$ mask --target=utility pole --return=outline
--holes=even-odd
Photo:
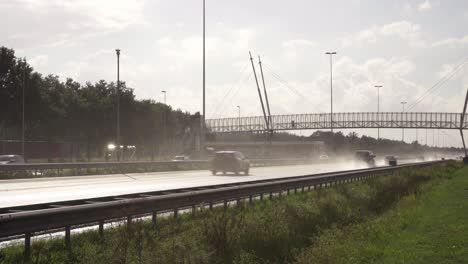
[[[120,147],[120,75],[119,77],[120,71],[120,65],[119,67],[120,59],[120,49],[116,49],[117,61],[117,89],[116,87],[117,114],[116,135],[117,161],[120,161],[121,148]]]
[[[403,119],[403,113],[405,112],[405,104],[407,104],[407,102],[405,101],[403,101],[401,102],[403,110],[402,111],[402,119]],[[402,121],[402,142],[404,142],[404,124],[403,120]]]
[[[23,70],[22,87],[22,155],[25,160],[26,160],[25,151],[25,69]]]
[[[330,56],[330,82],[331,98],[330,96],[331,103],[330,120],[331,131],[333,134],[333,84],[332,63],[332,56],[338,54],[335,52],[326,52],[325,54]]]
[[[373,87],[377,88],[377,105],[378,121],[378,135],[377,139],[379,142],[380,136],[380,124],[381,126],[380,121],[380,93],[379,95],[380,88],[384,87],[381,85],[376,85]]]
[[[161,91],[164,95],[164,99],[163,116],[163,145],[165,149],[166,147],[167,134],[166,131],[166,99],[166,91],[164,90],[162,91]]]

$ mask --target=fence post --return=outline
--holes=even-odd
[[[127,227],[130,228],[132,223],[132,216],[127,216]]]
[[[100,239],[103,239],[104,237],[104,221],[102,220],[100,221],[99,222],[99,235]]]
[[[69,226],[65,227],[65,243],[68,250],[72,249],[71,248],[71,228],[72,227]]]
[[[153,226],[156,226],[157,220],[157,212],[152,212],[152,222]]]
[[[27,262],[30,260],[31,254],[31,233],[27,233],[25,234],[24,249],[24,257]]]

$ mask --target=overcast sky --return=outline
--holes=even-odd
[[[329,58],[324,53],[331,50],[339,53],[333,58],[334,90],[334,112],[377,111],[377,97],[376,84],[385,86],[381,89],[381,111],[401,111],[401,101],[407,101],[410,107],[430,88],[448,73],[452,77],[430,93],[419,103],[411,107],[411,111],[438,111],[461,112],[468,83],[468,65],[451,74],[456,66],[467,60],[468,52],[468,1],[406,0],[379,1],[361,0],[333,1],[292,0],[288,1],[256,0],[207,0],[207,62],[207,118],[237,116],[237,105],[241,106],[242,115],[261,115],[261,109],[250,65],[248,52],[262,56],[272,114],[328,112],[330,107]],[[202,71],[202,0],[0,0],[0,44],[15,49],[18,57],[26,57],[35,70],[44,74],[55,74],[64,79],[70,77],[80,82],[116,79],[116,47],[121,49],[121,79],[134,89],[138,98],[161,100],[161,90],[166,90],[168,104],[192,112],[201,111]],[[459,137],[454,130],[446,140],[446,144],[459,145]],[[401,131],[380,131],[383,137],[399,138]],[[408,131],[407,141],[415,140],[415,131]],[[425,131],[419,131],[420,140],[424,143]],[[375,132],[363,131],[374,137]]]

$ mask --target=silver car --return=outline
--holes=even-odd
[[[25,163],[25,162],[24,158],[20,155],[0,155],[0,165],[13,164],[21,164]]]

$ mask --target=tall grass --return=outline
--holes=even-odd
[[[133,223],[130,228],[121,226],[105,230],[105,238],[101,241],[97,233],[92,231],[72,236],[72,252],[68,253],[62,240],[51,240],[35,242],[32,247],[32,263],[255,263],[288,263],[294,261],[300,250],[313,244],[317,236],[326,230],[360,222],[384,211],[391,207],[404,195],[420,193],[422,184],[432,179],[447,177],[461,165],[451,164],[419,169],[409,169],[392,176],[385,176],[354,183],[279,198],[228,208],[203,209],[194,215],[184,213],[177,219],[159,219],[157,226],[145,221]],[[0,263],[22,263],[22,246],[11,246],[0,251]]]

